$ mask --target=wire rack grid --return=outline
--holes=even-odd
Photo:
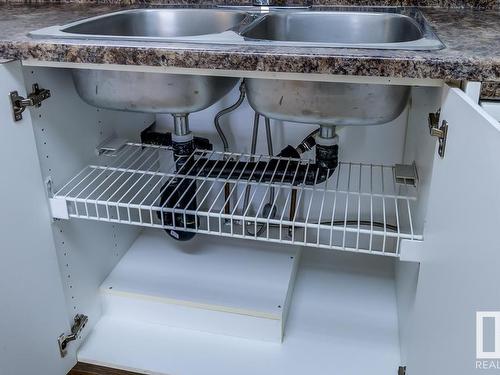
[[[393,256],[399,256],[400,239],[421,240],[423,235],[414,232],[412,213],[417,197],[417,187],[397,184],[393,166],[341,162],[334,172],[329,172],[327,179],[311,160],[197,150],[185,160],[184,168],[177,172],[173,151],[168,147],[129,143],[113,156],[101,155],[96,163],[87,166],[57,191],[50,199],[64,202],[67,211],[64,216],[174,230],[212,234],[223,236]]]

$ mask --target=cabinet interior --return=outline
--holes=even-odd
[[[272,370],[291,373],[318,372],[330,368],[340,373],[361,373],[369,368],[374,373],[392,373],[405,359],[405,337],[410,321],[409,312],[418,276],[418,264],[399,260],[407,247],[416,246],[422,238],[435,150],[435,139],[428,135],[427,115],[440,107],[441,88],[413,87],[409,105],[398,118],[387,124],[376,126],[344,127],[338,130],[340,166],[334,179],[340,186],[319,185],[298,191],[300,220],[288,219],[290,190],[278,183],[255,185],[251,202],[254,212],[261,212],[259,205],[274,187],[278,219],[250,222],[251,234],[246,233],[242,225],[248,218],[233,201],[235,215],[223,215],[224,198],[221,192],[225,181],[213,180],[200,194],[207,198],[194,244],[210,253],[229,245],[241,252],[254,249],[256,259],[223,256],[206,279],[179,279],[178,292],[191,281],[202,291],[201,284],[215,280],[215,275],[244,261],[249,273],[243,283],[244,272],[224,276],[224,290],[231,290],[231,308],[240,308],[254,290],[262,290],[255,307],[268,297],[268,290],[279,287],[283,304],[277,320],[283,331],[279,340],[269,339],[270,326],[256,333],[257,339],[241,339],[248,333],[216,335],[204,332],[202,323],[193,330],[185,323],[172,327],[164,317],[148,315],[161,301],[142,306],[126,298],[142,293],[136,289],[117,293],[115,302],[109,302],[110,287],[127,284],[127,272],[147,281],[153,275],[136,269],[128,263],[128,251],[151,241],[162,242],[169,251],[187,251],[186,243],[176,242],[162,230],[162,218],[141,192],[144,180],[154,188],[173,176],[170,150],[140,146],[140,133],[154,121],[153,115],[97,109],[83,102],[75,91],[69,69],[25,68],[25,83],[36,82],[51,89],[52,97],[31,113],[42,174],[47,184],[53,212],[63,212],[53,221],[53,232],[70,320],[77,312],[89,315],[89,328],[80,339],[79,360],[123,368],[164,373],[190,373],[207,366],[218,372],[254,373]],[[253,112],[246,102],[237,110],[222,118],[233,159],[249,160]],[[216,151],[223,148],[213,124],[215,113],[237,101],[238,93],[236,89],[209,109],[190,115],[191,130],[198,136],[209,138]],[[276,151],[299,142],[316,126],[272,121],[273,146]],[[267,262],[266,248],[285,255],[276,267],[284,267],[285,258],[293,258],[281,278],[270,268],[259,280],[257,261]],[[394,165],[414,163],[418,172],[417,187],[394,183]],[[129,143],[118,155],[96,157],[96,147],[111,137],[126,139]],[[246,184],[233,179],[234,201],[241,203]],[[121,181],[95,171],[114,165],[124,177]],[[317,224],[335,212],[345,224],[325,225]],[[266,154],[265,131],[261,127],[256,154]],[[115,180],[126,193],[112,206]],[[204,363],[186,358],[187,347],[195,353],[204,353]],[[138,256],[139,262],[154,267],[159,258]],[[123,283],[105,284],[114,273],[120,271]],[[254,235],[258,225],[267,226],[262,238]],[[163,314],[174,320],[184,313],[180,310]],[[292,224],[300,227],[291,239],[287,232]],[[214,151],[210,157],[224,159],[225,155]],[[136,352],[135,358],[126,358],[123,353]],[[76,188],[86,185],[86,195]],[[211,314],[218,310],[208,303]],[[397,230],[390,230],[389,224],[397,225]],[[212,324],[222,324],[217,316]],[[197,316],[193,320],[200,321],[207,317]],[[381,229],[374,222],[385,223]],[[63,220],[64,211],[71,217]]]

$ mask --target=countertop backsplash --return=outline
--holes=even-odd
[[[490,9],[500,9],[500,0],[270,0],[272,5],[279,5],[277,6],[290,5],[325,6],[408,6],[431,7],[458,8],[463,8],[483,10]],[[252,0],[0,0],[0,3],[28,3],[32,4],[55,3],[90,3],[109,4],[126,5],[140,4],[161,5],[161,4],[170,5],[251,5]]]

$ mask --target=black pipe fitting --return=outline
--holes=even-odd
[[[335,170],[338,165],[338,152],[339,148],[337,144],[331,145],[324,145],[316,144],[316,162],[320,168],[331,170]]]
[[[290,145],[288,145],[278,154],[278,157],[280,157],[295,158],[299,159],[300,157],[300,153],[297,149]]]
[[[212,160],[204,158],[199,158],[194,164],[189,167],[186,164],[183,169],[179,170],[179,173],[184,175],[211,178],[248,180],[258,182],[284,183],[291,184],[295,186],[303,184],[312,185],[326,181],[332,175],[334,171],[321,167],[318,163],[312,164],[302,164],[298,161],[278,160],[274,159],[269,161],[249,162],[226,160]]]
[[[181,176],[167,181],[161,188],[162,193],[160,203],[167,208],[195,211],[197,207],[196,195],[197,187],[196,177],[254,181],[255,182],[285,183],[295,185],[313,185],[325,182],[334,172],[338,165],[338,145],[317,145],[312,135],[300,144],[310,148],[316,146],[316,164],[305,164],[297,160],[284,160],[274,159],[256,162],[252,161],[217,160],[203,158],[195,159],[192,154],[197,147],[195,139],[185,142],[173,142],[170,133],[165,133],[163,138],[157,138],[160,133],[150,132],[142,140],[157,141],[172,146],[175,160],[177,173]],[[196,229],[196,219],[195,215],[176,213],[158,212],[158,216],[168,226],[173,226],[180,229],[165,229],[168,234],[176,240],[185,241],[193,238],[195,233],[180,230],[184,228]],[[277,155],[286,158],[300,159],[302,149],[288,145]],[[206,140],[211,149],[211,144]]]
[[[197,184],[195,180],[180,178],[174,178],[165,183],[161,189],[162,193],[160,201],[160,205],[167,208],[184,209],[193,211],[197,209],[196,193],[197,189]],[[172,142],[176,171],[189,170],[195,163],[193,159],[189,157],[194,151],[195,146],[193,140],[185,142]],[[196,219],[195,215],[191,215],[178,213],[174,214],[173,213],[163,212],[163,223],[168,226],[174,226],[178,228],[196,228]],[[189,232],[176,229],[164,229],[172,238],[181,241],[186,241],[191,239],[195,236],[195,232]],[[161,214],[159,211],[158,216],[161,220]]]
[[[305,153],[306,152],[312,149],[316,144],[316,142],[314,136],[310,135],[304,139],[296,148],[299,154]]]
[[[161,146],[165,146],[169,147],[173,145],[172,140],[172,134],[169,132],[158,132],[155,128],[157,123],[154,123],[141,132],[141,143],[146,144]],[[213,146],[207,138],[193,136],[193,140],[195,149],[204,150],[213,150]]]

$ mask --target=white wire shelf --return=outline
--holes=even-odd
[[[113,156],[100,155],[97,162],[86,167],[56,192],[50,199],[54,218],[79,218],[218,235],[223,236],[393,256],[399,256],[400,239],[421,240],[423,235],[414,232],[412,210],[416,204],[417,187],[404,184],[397,184],[393,166],[341,162],[337,168],[325,182],[311,183],[321,181],[321,174],[309,160],[196,150],[187,161],[182,173],[176,172],[175,162],[171,149],[167,147],[129,143]]]

